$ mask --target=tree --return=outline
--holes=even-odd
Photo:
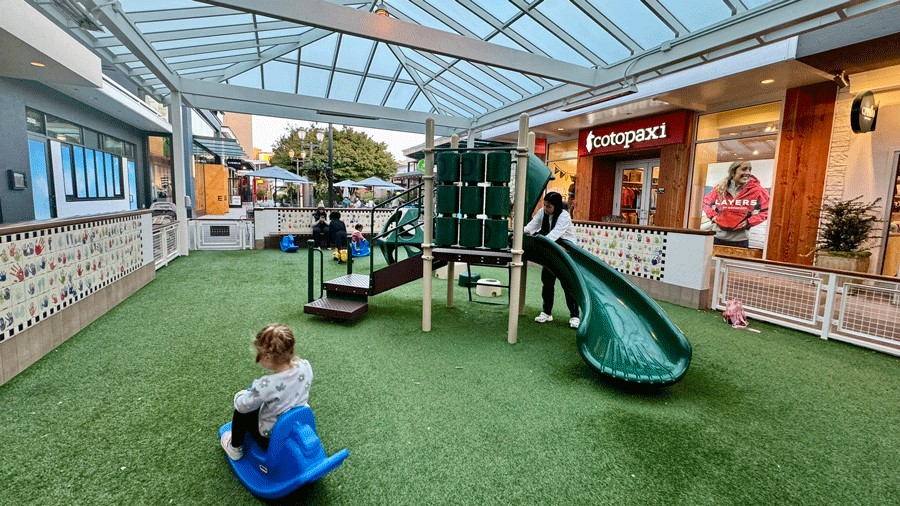
[[[334,183],[348,178],[358,181],[374,175],[384,179],[390,180],[396,172],[397,162],[387,150],[387,144],[375,141],[368,135],[344,126],[341,130],[335,129],[333,133],[334,146],[333,151],[333,173]],[[302,151],[301,142],[307,152],[307,159],[301,167],[301,173],[316,183],[316,200],[325,200],[327,193],[327,182],[324,170],[328,162],[328,145],[327,126],[323,129],[326,134],[320,146],[315,149],[311,158],[309,154],[309,143],[318,143],[312,129],[302,131],[300,127],[288,128],[286,133],[276,141],[270,163],[294,172],[297,167],[289,155],[290,150],[295,151],[295,158],[299,158]],[[339,188],[334,194],[340,195]]]

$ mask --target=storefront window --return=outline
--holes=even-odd
[[[578,139],[573,140],[549,144],[547,165],[549,166],[555,179],[550,181],[547,187],[547,191],[555,191],[560,193],[565,201],[569,202],[570,214],[574,209],[575,187],[575,180],[577,168],[577,161],[578,151],[577,149]]]
[[[26,127],[29,132],[37,133],[43,135],[45,134],[45,125],[44,114],[38,111],[26,108]]]
[[[773,103],[700,116],[698,123],[691,194],[691,210],[689,227],[717,231],[717,243],[762,250],[768,234],[768,202],[773,180],[778,130],[779,132],[781,103]],[[730,178],[735,192],[744,189],[744,193],[713,196],[714,188],[724,188]],[[737,173],[749,169],[752,178],[729,177],[729,169],[734,166]],[[715,224],[718,212],[728,212],[727,218],[722,218],[720,226]],[[742,212],[740,219],[731,220]]]
[[[46,128],[48,136],[62,142],[67,142],[75,144],[82,144],[82,132],[81,127],[62,119],[50,115],[46,115]]]
[[[172,182],[174,181],[174,169],[170,137],[154,136],[148,137],[148,148],[152,173],[151,202],[163,201],[166,202],[174,202]]]

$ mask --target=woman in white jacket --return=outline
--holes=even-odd
[[[560,239],[575,241],[574,228],[573,223],[560,194],[556,192],[548,192],[543,198],[543,207],[535,214],[533,218],[524,228],[524,232],[533,235],[542,235],[555,242]],[[541,274],[542,288],[542,312],[534,320],[539,323],[553,322],[552,311],[554,303],[556,277],[549,268],[544,267]],[[572,293],[563,286],[565,296],[570,315],[569,324],[570,328],[578,328],[580,322],[578,305]]]

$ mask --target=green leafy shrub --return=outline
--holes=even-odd
[[[869,203],[860,202],[862,195],[853,199],[845,200],[833,200],[827,201],[823,204],[820,225],[821,229],[818,244],[818,250],[849,257],[867,257],[872,253],[859,249],[862,243],[873,236],[872,232],[876,224],[880,222],[877,216],[880,197]]]

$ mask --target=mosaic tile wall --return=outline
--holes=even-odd
[[[309,209],[293,210],[289,209],[283,210],[278,209],[278,233],[288,233],[293,232],[307,234],[311,234],[314,223],[312,215],[315,210]],[[365,234],[370,234],[369,225],[371,210],[367,209],[337,209],[341,214],[341,219],[346,225],[348,232],[352,232],[353,227],[358,223],[363,223]],[[379,210],[375,212],[374,223],[374,230],[381,231],[388,218],[396,211],[392,210]]]
[[[622,273],[655,280],[664,279],[667,236],[667,232],[642,230],[624,227],[613,227],[597,225],[575,224],[575,232],[577,239],[576,244],[599,258]]]
[[[130,216],[5,235],[0,235],[0,341],[19,333],[141,267],[143,261],[141,216]]]

